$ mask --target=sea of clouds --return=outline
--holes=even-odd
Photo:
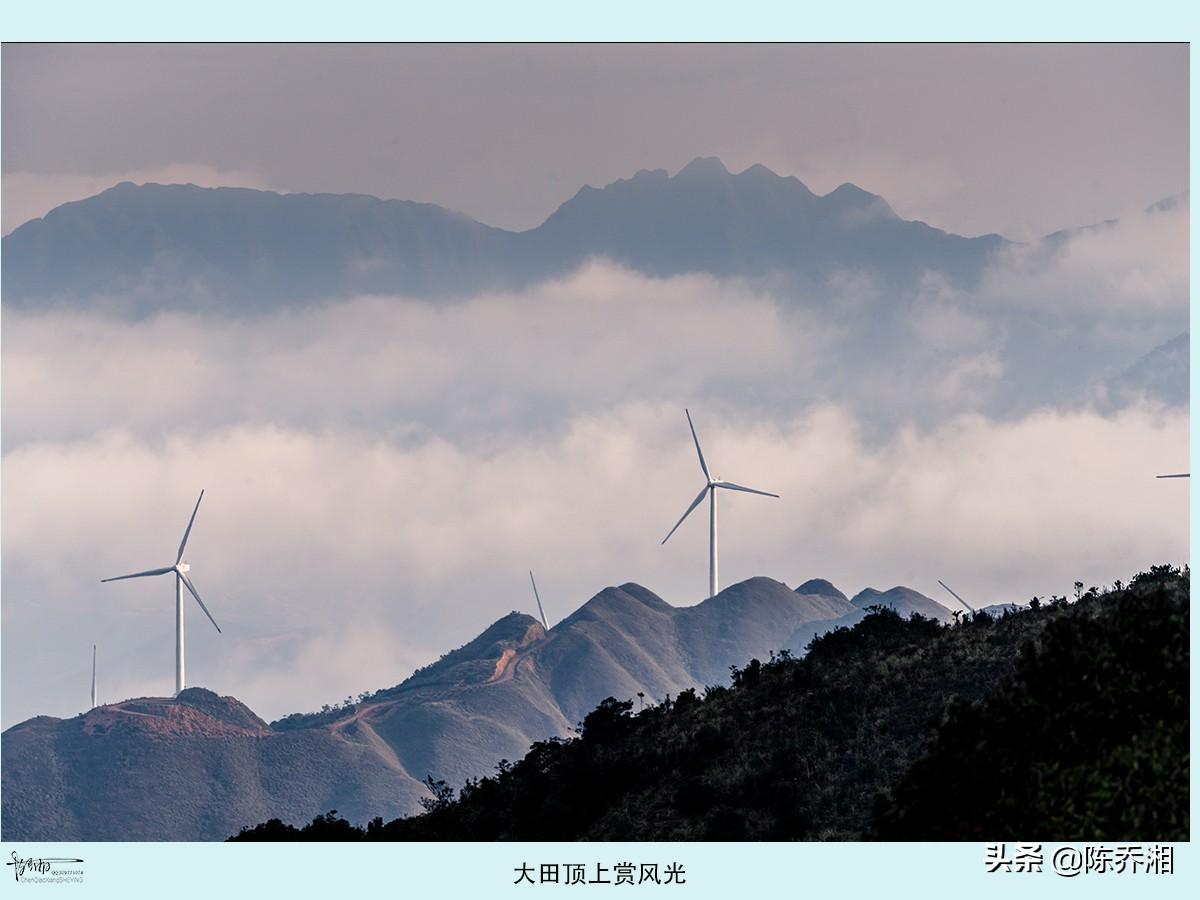
[[[1153,480],[1154,473],[1188,469],[1188,410],[1147,396],[1097,403],[1103,383],[1187,327],[1187,204],[1078,234],[1055,246],[1017,247],[998,258],[977,287],[966,291],[931,273],[915,292],[896,296],[862,273],[842,273],[817,291],[694,275],[652,279],[597,259],[571,275],[518,292],[488,293],[435,304],[418,297],[370,297],[253,317],[169,313],[136,321],[86,310],[3,313],[3,726],[36,714],[73,715],[87,705],[91,643],[99,644],[101,698],[167,694],[173,683],[173,586],[164,578],[100,585],[100,578],[170,563],[198,492],[207,490],[188,549],[195,583],[225,632],[219,636],[188,602],[188,682],[238,697],[268,719],[395,683],[513,609],[534,611],[526,570],[535,569],[552,624],[607,585],[638,581],[678,606],[701,601],[707,589],[707,529],[698,513],[663,547],[659,542],[703,484],[682,410],[690,407],[714,473],[782,496],[722,495],[721,583],[764,574],[792,583],[824,576],[847,592],[904,584],[938,598],[940,577],[978,606],[1070,591],[1074,580],[1100,585],[1188,554],[1187,482]]]

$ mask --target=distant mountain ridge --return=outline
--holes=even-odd
[[[91,198],[64,204],[4,236],[3,296],[5,304],[29,308],[107,299],[113,306],[139,315],[166,308],[262,311],[283,303],[302,303],[369,293],[443,297],[489,289],[508,289],[570,272],[591,257],[605,257],[639,272],[662,276],[698,271],[720,276],[781,274],[815,283],[842,269],[873,273],[888,283],[911,284],[929,269],[966,283],[977,277],[991,252],[1007,242],[997,235],[966,238],[898,217],[884,199],[848,183],[823,196],[758,164],[734,175],[716,158],[701,158],[671,176],[664,170],[643,171],[602,188],[584,187],[534,230],[509,232],[434,205],[351,194],[282,194],[248,189],[121,183]]]
[[[1185,332],[1146,353],[1120,373],[1104,381],[1098,388],[1099,399],[1110,408],[1116,408],[1142,397],[1156,398],[1170,405],[1187,405],[1189,400],[1190,352],[1190,332]]]
[[[7,840],[210,840],[223,838],[245,824],[275,818],[299,823],[332,808],[357,821],[368,815],[398,816],[417,811],[427,774],[454,784],[491,772],[500,759],[519,759],[534,741],[569,734],[590,710],[609,695],[651,704],[690,688],[727,683],[730,667],[779,651],[803,628],[818,633],[862,612],[827,582],[807,582],[822,592],[799,593],[770,578],[751,578],[694,607],[675,607],[636,583],[606,588],[547,632],[534,617],[514,611],[491,625],[473,640],[391,688],[380,690],[360,703],[320,713],[288,716],[268,725],[237,700],[193,687],[176,699],[144,698],[106,705],[67,720],[39,716],[10,728],[2,735],[2,827]]]

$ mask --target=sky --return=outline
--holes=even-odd
[[[848,180],[885,197],[900,214],[967,235],[995,232],[1020,240],[1109,217],[1187,189],[1187,45],[809,46],[512,46],[10,45],[3,48],[3,230],[123,180],[263,187],[281,191],[350,192],[438,203],[499,227],[533,228],[585,184],[600,186],[648,167],[675,171],[696,156],[718,156],[735,172],[758,162],[824,193]]]
[[[598,259],[551,281],[433,304],[421,296],[369,296],[281,309],[253,318],[176,311],[130,320],[99,306],[3,311],[2,615],[4,728],[35,714],[74,715],[87,703],[92,643],[98,643],[101,699],[167,694],[173,685],[173,586],[163,578],[100,585],[99,578],[169,564],[201,487],[206,492],[187,551],[193,579],[223,630],[221,635],[188,603],[188,682],[237,696],[268,719],[394,684],[513,609],[535,612],[527,571],[534,569],[551,625],[606,586],[636,580],[677,606],[700,602],[707,590],[707,523],[694,516],[662,547],[662,538],[703,484],[683,410],[690,407],[714,473],[782,497],[721,497],[721,584],[765,574],[792,584],[827,577],[847,593],[902,584],[936,597],[940,577],[977,606],[1113,583],[1151,564],[1187,559],[1187,483],[1151,478],[1187,465],[1187,410],[1147,396],[1109,398],[1106,381],[1187,328],[1189,207],[1146,213],[1148,203],[1187,188],[1187,51],[1173,47],[496,48],[26,47],[3,52],[3,194],[5,226],[125,178],[371,193],[439,202],[498,225],[530,227],[586,182],[600,184],[648,166],[675,170],[695,156],[720,155],[735,171],[758,161],[825,191],[848,179],[885,196],[898,211],[959,231],[1027,235],[1118,216],[1115,227],[1074,234],[1052,253],[1018,246],[992,260],[979,285],[963,289],[932,277],[899,298],[852,271],[799,299],[767,283],[694,274],[654,279]]]

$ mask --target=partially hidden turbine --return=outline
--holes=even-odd
[[[544,626],[544,630],[548,631],[548,624],[540,600],[540,596],[537,589],[536,582],[532,571],[529,572],[539,612]]]
[[[776,494],[747,487],[719,479],[711,475],[702,452],[689,411],[685,410],[698,455],[700,465],[707,483],[661,543],[665,544],[691,512],[708,496],[710,503],[710,550],[709,571],[710,597],[715,597],[718,590],[717,541],[717,505],[716,492],[718,488],[755,494],[778,498]]]
[[[938,578],[938,583],[948,592],[973,614],[977,611],[944,582]]]
[[[186,529],[179,547],[174,565],[101,580],[107,582],[135,578],[171,574],[175,574],[176,618],[176,696],[185,688],[184,660],[184,600],[183,591],[186,587],[219,633],[221,631],[187,574],[191,567],[183,559],[186,546],[199,506],[204,494],[202,490]]]

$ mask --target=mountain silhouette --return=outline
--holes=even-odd
[[[398,769],[378,748],[367,746],[330,728],[278,733],[234,699],[191,687],[174,699],[143,698],[102,706],[68,720],[39,716],[4,731],[0,745],[3,756],[2,828],[7,840],[201,840],[213,838],[227,823],[271,809],[282,810],[284,817],[304,816],[317,798],[333,808],[356,809],[372,803],[397,811],[410,808],[421,791],[411,780],[397,777]]]
[[[352,705],[312,714],[292,714],[268,725],[236,699],[189,687],[177,699],[141,698],[102,706],[70,719],[38,717],[9,728],[2,736],[2,825],[7,840],[210,840],[224,838],[242,825],[271,818],[300,823],[330,808],[359,821],[368,815],[401,816],[418,811],[427,775],[456,784],[492,772],[499,761],[521,758],[535,741],[573,734],[576,725],[605,697],[617,696],[649,705],[691,688],[728,683],[731,666],[778,651],[798,629],[858,612],[831,584],[824,593],[799,594],[773,579],[758,577],[736,584],[694,607],[674,607],[644,587],[632,583],[604,589],[547,632],[535,618],[515,611],[493,623],[474,639],[391,688],[382,689]]]
[[[730,686],[689,692],[640,711],[630,702],[608,697],[586,716],[578,739],[536,743],[524,758],[460,789],[438,783],[423,815],[388,821],[381,815],[356,824],[327,811],[300,828],[275,819],[245,826],[233,840],[375,841],[990,840],[989,835],[1035,832],[1063,842],[1187,840],[1189,830],[1189,571],[1163,565],[1134,575],[1128,587],[1086,591],[1072,603],[1062,596],[1015,614],[963,616],[949,627],[927,618],[902,619],[891,607],[872,603],[860,623],[819,637],[804,658],[753,659],[733,672]]]
[[[439,297],[515,287],[571,271],[591,257],[602,257],[657,277],[698,271],[720,276],[777,274],[815,284],[842,270],[871,273],[892,284],[911,284],[930,269],[957,281],[973,282],[993,250],[1007,242],[994,234],[970,239],[898,217],[884,199],[848,183],[819,196],[794,177],[779,176],[760,164],[734,175],[717,158],[697,159],[671,177],[665,170],[644,171],[601,188],[584,187],[537,228],[517,233],[491,227],[435,205],[351,194],[282,194],[248,189],[121,183],[91,198],[64,204],[4,236],[3,296],[7,305],[31,308],[63,303],[107,301],[118,309],[141,315],[163,308],[262,311],[280,306],[371,293]]]
[[[1189,400],[1190,352],[1190,334],[1185,332],[1140,357],[1123,371],[1102,383],[1099,399],[1112,409],[1144,397],[1156,399],[1171,405],[1186,406]]]
[[[829,596],[844,600],[849,600],[846,596],[830,582],[824,579],[810,579],[799,586],[795,589],[797,594],[808,595]]]

